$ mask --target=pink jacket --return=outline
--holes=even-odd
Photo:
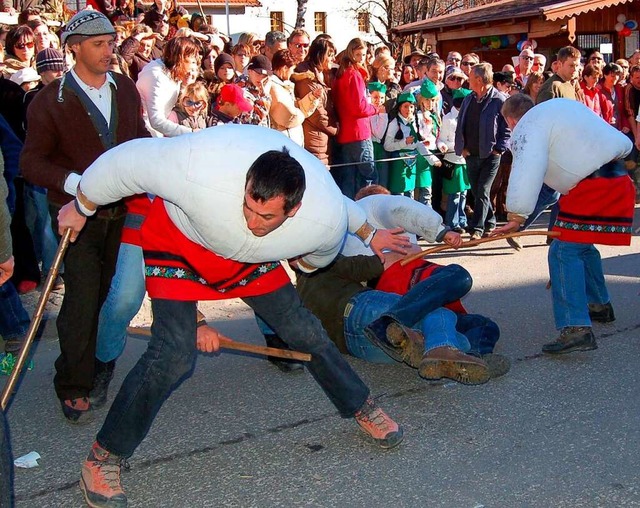
[[[334,108],[339,122],[339,129],[337,135],[337,141],[342,144],[370,139],[371,135],[369,117],[377,114],[377,109],[367,101],[365,83],[361,70],[351,67],[346,69],[342,76],[334,80],[333,87]]]

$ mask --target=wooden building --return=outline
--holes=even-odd
[[[629,57],[638,47],[638,28],[633,29],[628,36],[622,37],[614,28],[623,15],[626,21],[640,21],[640,0],[501,0],[492,3],[395,27],[394,33],[401,37],[413,35],[415,43],[445,56],[450,50],[462,53],[475,52],[483,59],[499,67],[512,61],[512,57],[519,54],[518,42],[525,40],[536,40],[537,46],[534,52],[546,55],[548,60],[559,48],[571,44],[587,52],[601,49],[601,45],[611,44],[612,54],[606,56],[608,60]]]

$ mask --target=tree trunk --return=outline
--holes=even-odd
[[[301,29],[305,27],[305,21],[304,17],[306,13],[307,9],[307,0],[297,0],[297,12],[295,26],[296,29]]]

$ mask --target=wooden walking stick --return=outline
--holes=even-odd
[[[463,243],[459,248],[461,249],[508,238],[524,236],[541,236],[556,237],[560,236],[560,232],[554,232],[526,231],[521,232],[507,233],[506,234],[499,236],[468,241]],[[448,245],[440,245],[423,251],[408,255],[400,262],[402,266],[427,255],[448,250],[454,248]]]
[[[69,227],[64,233],[60,242],[40,296],[23,345],[20,351],[12,372],[2,392],[0,400],[0,407],[4,411],[8,404],[9,400],[28,357],[31,346],[40,325],[46,304],[52,289],[65,253],[70,241],[72,231]]]
[[[224,349],[234,350],[269,356],[306,362],[311,361],[311,354],[294,351],[255,345],[242,342],[234,341],[230,339],[222,339],[219,346]],[[149,328],[135,327],[128,327],[127,332],[134,335],[151,336],[151,332]]]

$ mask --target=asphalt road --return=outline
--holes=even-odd
[[[636,236],[631,247],[601,247],[603,263],[617,318],[611,325],[594,325],[600,349],[556,358],[540,355],[541,345],[554,337],[545,246],[541,237],[524,238],[525,249],[517,253],[502,242],[433,257],[445,264],[460,263],[474,276],[474,288],[464,303],[470,310],[490,315],[503,330],[497,350],[511,358],[513,366],[507,375],[476,388],[450,383],[426,383],[415,371],[402,365],[377,366],[350,359],[387,412],[405,427],[405,441],[396,449],[382,452],[367,440],[353,421],[341,419],[308,373],[282,374],[262,358],[240,354],[200,355],[191,378],[182,383],[166,402],[149,434],[130,461],[131,469],[122,476],[131,507],[269,507],[276,506],[351,507],[414,506],[467,508],[496,507],[640,507],[640,284],[640,239]],[[8,412],[15,457],[37,450],[42,457],[38,468],[16,471],[17,507],[84,507],[78,484],[80,466],[107,411],[97,411],[95,422],[78,428],[64,422],[52,387],[53,363],[59,351],[53,321],[59,297],[54,297],[42,338],[36,345],[34,369],[26,374]],[[233,339],[262,344],[252,313],[240,301],[204,305],[207,318]],[[132,337],[120,362],[112,386],[117,388],[146,346],[144,338]],[[136,319],[136,325],[149,322],[147,307]]]

